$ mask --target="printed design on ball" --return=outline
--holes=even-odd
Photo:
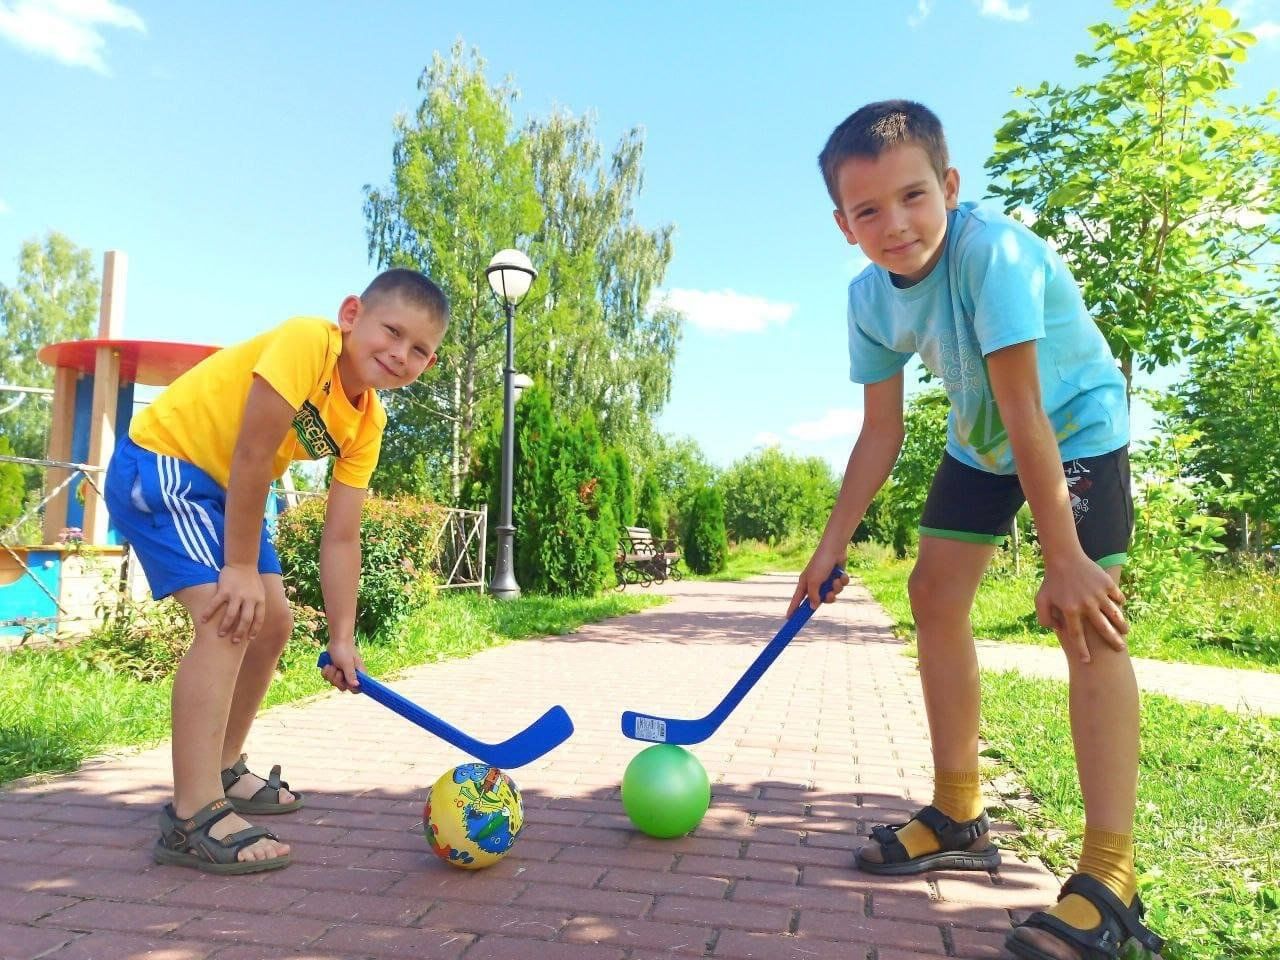
[[[458,866],[484,866],[504,856],[515,843],[524,825],[523,808],[517,787],[510,777],[498,769],[481,763],[462,764],[442,776],[433,788],[424,810],[425,836],[433,851],[439,858]]]

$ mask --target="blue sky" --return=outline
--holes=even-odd
[[[0,282],[13,282],[20,243],[56,228],[95,253],[119,249],[129,256],[126,336],[227,344],[300,312],[327,315],[371,277],[361,208],[364,184],[385,185],[391,171],[392,118],[418,104],[416,81],[433,53],[460,39],[481,49],[493,81],[509,75],[522,92],[518,117],[544,116],[555,107],[596,114],[598,138],[608,147],[632,124],[646,128],[645,188],[636,211],[642,224],[675,223],[676,253],[664,286],[689,317],[662,429],[691,436],[722,466],[766,442],[842,465],[859,426],[860,388],[848,383],[843,304],[845,284],[862,262],[834,228],[814,157],[831,128],[860,103],[895,96],[922,100],[943,117],[966,200],[985,193],[984,160],[1016,86],[1079,82],[1072,55],[1089,47],[1086,25],[1119,15],[1102,0],[866,0],[862,2],[555,3],[509,7],[455,3],[158,3],[109,0],[0,0],[0,115],[7,145],[0,153]],[[1240,74],[1244,96],[1254,100],[1280,81],[1280,0],[1244,0],[1233,8],[1261,38]]]

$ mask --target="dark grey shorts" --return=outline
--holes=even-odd
[[[1011,529],[1014,517],[1026,499],[1017,475],[996,475],[970,467],[945,452],[934,478],[920,520],[920,535],[993,545],[1003,544]],[[1079,541],[1086,554],[1104,568],[1125,563],[1134,524],[1128,452],[1125,447],[1100,456],[1076,459],[1063,463]]]

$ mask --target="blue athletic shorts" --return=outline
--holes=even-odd
[[[216,582],[224,563],[225,490],[209,475],[189,462],[145,450],[126,436],[120,441],[108,466],[104,496],[111,519],[141,562],[154,598],[160,599],[186,587]],[[261,574],[281,574],[281,567],[264,519],[257,567]]]

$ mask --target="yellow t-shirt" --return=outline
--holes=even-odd
[[[225,488],[228,484],[233,452],[240,432],[247,396],[255,374],[261,377],[297,411],[292,428],[273,457],[273,476],[280,477],[292,461],[335,456],[333,478],[355,488],[366,488],[378,460],[386,414],[374,390],[368,388],[353,407],[340,385],[337,363],[343,345],[340,329],[322,317],[293,317],[269,332],[214,353],[171,383],[154,402],[133,417],[128,435],[141,447],[197,465]]]

